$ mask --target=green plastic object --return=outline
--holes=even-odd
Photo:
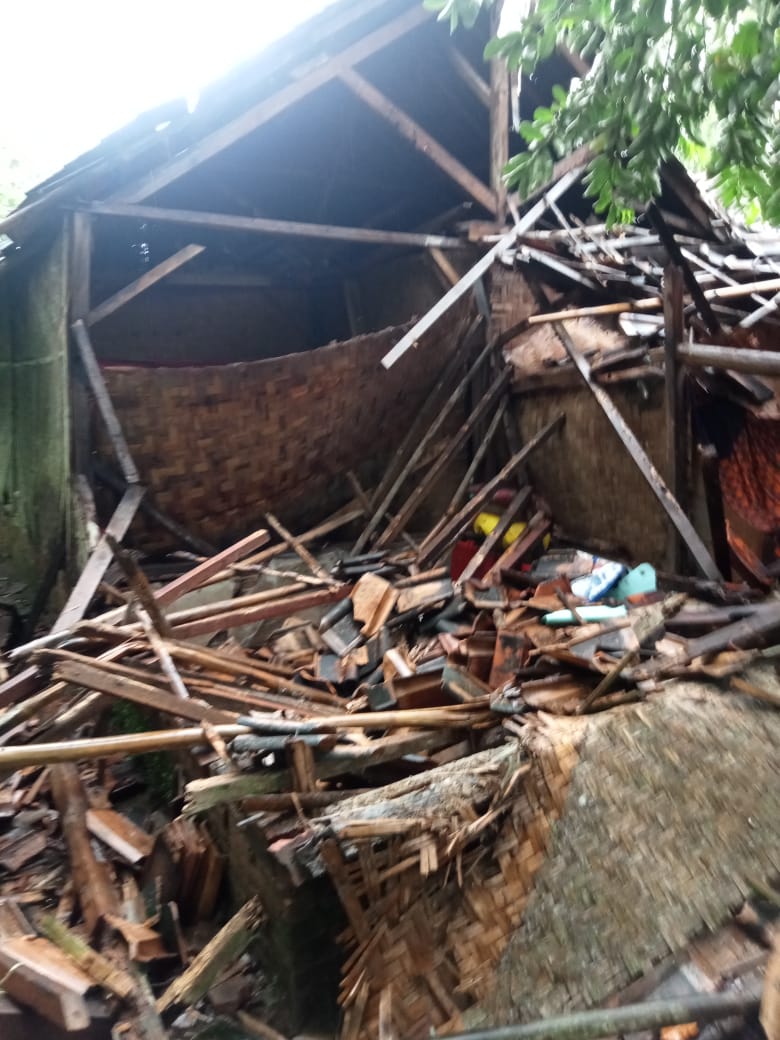
[[[655,592],[657,588],[656,570],[648,563],[643,563],[628,572],[612,590],[610,596],[620,602],[625,601],[629,596],[637,594]]]
[[[598,604],[578,607],[577,612],[582,619],[589,622],[600,622],[627,617],[627,608],[623,605],[614,607]],[[561,626],[575,623],[574,615],[570,610],[562,609],[547,614],[541,619],[543,623],[552,626]]]

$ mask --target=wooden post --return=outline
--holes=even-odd
[[[642,475],[682,537],[704,576],[710,580],[721,581],[721,576],[707,548],[634,434],[628,426],[604,388],[593,381],[588,362],[580,352],[562,322],[555,322],[554,328],[564,347],[627,450],[637,465]]]
[[[666,466],[670,490],[684,510],[685,505],[688,471],[687,411],[684,398],[684,376],[678,362],[677,351],[684,335],[683,301],[683,276],[679,267],[671,261],[666,267],[664,274],[665,370]],[[675,528],[671,528],[669,533],[668,552],[668,567],[674,573],[682,573],[683,545]]]
[[[510,115],[509,74],[506,61],[502,58],[494,58],[490,65],[490,183],[495,196],[495,210],[500,222],[503,221],[507,207],[507,190],[503,178],[503,171],[509,159],[509,121]],[[491,37],[498,35],[502,6],[500,0],[495,5],[491,13]]]

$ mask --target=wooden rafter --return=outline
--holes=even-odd
[[[196,256],[202,253],[206,247],[200,245],[190,244],[147,271],[137,279],[130,283],[89,311],[84,320],[86,325],[91,326],[104,319],[132,300],[144,291],[187,263]]]
[[[157,221],[217,230],[246,232],[256,234],[299,237],[362,243],[372,245],[389,245],[418,248],[457,248],[463,244],[459,238],[419,233],[338,226],[189,210],[185,210],[116,202],[104,202],[91,204],[87,211],[95,215],[149,221]]]
[[[453,45],[449,49],[448,53],[454,69],[463,81],[482,104],[489,109],[491,104],[491,93],[490,86],[482,76],[460,50]]]
[[[345,68],[339,74],[339,78],[358,98],[389,123],[419,151],[438,166],[445,174],[491,213],[495,211],[495,198],[493,192],[463,164],[453,156],[433,137],[372,84],[352,68]]]
[[[343,70],[363,61],[429,20],[433,16],[419,4],[409,9],[397,18],[361,39],[341,53],[320,65],[211,133],[183,153],[153,171],[139,182],[122,188],[111,197],[112,201],[139,202],[148,198],[243,138],[332,80]]]

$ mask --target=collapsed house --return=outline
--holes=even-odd
[[[477,1022],[521,1021],[644,996],[685,957],[693,959],[699,990],[732,985],[717,1013],[752,1010],[770,928],[764,915],[780,871],[776,654],[779,515],[777,312],[780,240],[734,226],[674,163],[662,170],[663,193],[628,228],[609,233],[591,214],[580,183],[585,154],[564,158],[538,198],[509,198],[499,175],[513,140],[508,76],[480,59],[489,26],[454,37],[414,1],[340,3],[205,94],[194,113],[166,110],[146,115],[41,186],[0,227],[10,240],[0,265],[4,352],[2,598],[32,620],[6,655],[0,693],[1,841],[0,959],[8,995],[65,1031],[110,1029],[114,1012],[131,1035],[159,1038],[179,1011],[185,1036],[208,1024],[201,1010],[237,1016],[247,1035],[271,1035],[254,1008],[291,1033],[319,1018],[348,1038],[447,1035]],[[132,807],[149,754],[174,754],[177,776],[162,813]],[[531,108],[583,67],[573,55],[555,55],[519,96]],[[202,950],[193,929],[229,919]],[[732,914],[747,899],[751,936],[739,933]],[[259,962],[276,997],[252,989]],[[96,1013],[86,998],[96,987],[110,1000]],[[30,630],[48,600],[53,620]]]

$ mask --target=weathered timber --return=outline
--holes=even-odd
[[[67,844],[73,882],[89,934],[93,935],[107,915],[119,913],[118,897],[111,880],[107,863],[96,860],[86,823],[87,799],[76,767],[70,763],[54,766],[49,774],[53,800],[60,815],[63,835]]]
[[[147,289],[203,252],[206,248],[200,245],[190,244],[158,264],[99,304],[87,313],[84,319],[86,325],[92,326],[115,312]]]
[[[182,974],[176,978],[157,1001],[157,1009],[160,1014],[174,1006],[188,1006],[195,1003],[205,995],[221,973],[239,957],[251,940],[255,931],[263,919],[264,913],[259,899],[255,898],[246,903],[216,935],[207,943]]]
[[[159,605],[166,605],[204,584],[208,579],[229,565],[243,558],[267,542],[269,537],[266,530],[260,529],[247,536],[215,556],[210,558],[166,585],[154,595]]]
[[[65,1032],[73,1032],[86,1029],[90,1023],[90,1015],[85,998],[92,984],[90,977],[78,967],[72,964],[60,950],[46,939],[21,936],[0,942],[0,975],[5,993],[15,1001],[30,1008]]]
[[[144,493],[144,489],[138,484],[131,484],[116,509],[103,535],[90,556],[88,561],[52,629],[52,636],[55,637],[66,631],[83,617],[113,557],[108,538],[109,536],[121,541],[130,525]]]
[[[532,453],[563,425],[565,418],[561,413],[538,433],[517,453],[510,459],[493,479],[483,486],[479,492],[432,537],[425,540],[421,546],[418,556],[418,563],[421,567],[437,558],[444,550],[446,546],[473,517],[477,515],[483,506],[491,497],[503,482],[507,480]]]
[[[340,81],[378,115],[389,123],[419,151],[438,166],[444,173],[490,213],[497,213],[495,196],[487,186],[443,147],[438,141],[354,69],[350,67],[342,70],[339,74]],[[508,121],[507,117],[507,138],[508,134]]]
[[[269,512],[265,515],[268,523],[291,550],[295,552],[301,560],[315,576],[319,578],[327,584],[333,585],[338,583],[317,560],[306,547],[304,543],[288,530],[278,519],[275,515]]]
[[[133,460],[97,361],[86,324],[82,319],[77,319],[71,327],[74,340],[79,351],[79,355],[102,418],[124,477],[129,485],[138,484],[139,476]]]
[[[551,527],[549,517],[542,511],[538,511],[530,520],[526,529],[502,554],[484,577],[485,584],[499,584],[503,572],[513,569],[544,537]]]
[[[459,584],[465,583],[477,572],[485,560],[500,542],[531,495],[531,488],[525,485],[515,495],[510,503],[506,508],[495,526],[457,580]]]
[[[87,659],[78,662],[71,659],[63,659],[58,662],[55,669],[55,678],[114,697],[120,698],[175,718],[182,718],[197,722],[208,722],[215,725],[234,723],[235,715],[188,698],[183,699],[151,685],[120,675],[114,675],[91,665]]]
[[[636,437],[623,418],[606,391],[592,379],[588,363],[575,344],[564,325],[560,322],[555,324],[555,330],[564,347],[600,406],[653,492],[682,537],[703,575],[708,579],[718,581],[721,576],[707,548]]]
[[[123,1000],[130,998],[135,991],[135,982],[129,974],[95,951],[79,937],[53,916],[48,915],[43,917],[39,925],[41,933],[64,952],[73,961],[96,983]]]
[[[493,348],[489,343],[482,350],[467,370],[465,374],[444,402],[428,428],[416,441],[412,451],[377,505],[371,518],[353,547],[352,554],[360,553],[376,530],[388,509],[405,482],[454,409],[481,368],[490,358]]]
[[[681,342],[678,347],[678,356],[684,364],[695,367],[710,367],[772,377],[780,375],[780,352],[775,351],[759,350],[704,344]]]
[[[485,393],[481,396],[476,406],[455,434],[449,439],[445,448],[439,457],[429,468],[406,501],[376,542],[377,548],[387,546],[397,534],[409,521],[441,476],[444,471],[476,426],[497,404],[509,381],[510,373],[509,367],[499,373]]]
[[[582,171],[582,167],[577,167],[561,177],[547,193],[544,198],[537,203],[524,215],[510,232],[499,240],[460,280],[445,296],[420,319],[382,359],[382,365],[387,369],[391,368],[408,350],[416,345],[424,334],[467,292],[486,274],[500,254],[512,247],[518,237],[532,228],[547,208],[547,198],[557,200],[576,182]]]
[[[323,590],[291,596],[254,607],[236,609],[210,616],[199,621],[174,625],[174,634],[177,639],[189,639],[195,636],[213,633],[238,627],[263,620],[292,616],[298,611],[336,603],[349,596],[351,588],[348,584]]]
[[[687,483],[688,435],[687,416],[684,397],[685,393],[684,376],[680,371],[677,353],[678,345],[682,342],[684,330],[683,299],[683,277],[680,269],[674,262],[666,266],[664,277],[664,361],[666,434],[666,465],[670,490],[683,509],[686,505],[685,494]],[[671,529],[668,556],[670,568],[676,572],[682,571],[682,546],[675,529]]]

